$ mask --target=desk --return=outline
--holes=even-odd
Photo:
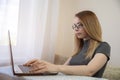
[[[50,75],[44,76],[22,76],[27,80],[109,80],[107,79],[101,78],[97,78],[82,76],[75,76],[69,75],[65,75],[61,73],[57,74],[59,75],[54,75],[50,76],[52,75],[48,76]],[[4,67],[0,67],[0,73],[4,73],[10,75],[10,76],[14,76],[11,69],[11,66],[6,66]]]

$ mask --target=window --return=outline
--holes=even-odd
[[[8,43],[8,33],[7,33],[9,29],[11,32],[13,44],[17,43],[16,42],[17,32],[18,18],[19,4],[19,0],[0,0],[0,45],[7,45]]]

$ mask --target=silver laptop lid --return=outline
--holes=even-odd
[[[12,48],[11,44],[12,46],[11,41],[10,31],[8,29],[8,35],[9,43],[10,55],[11,64],[13,73],[15,73],[14,66],[13,56],[12,52]]]

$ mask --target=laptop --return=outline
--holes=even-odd
[[[14,75],[23,76],[27,76],[40,75],[57,75],[58,73],[57,72],[53,73],[47,73],[49,72],[43,73],[31,73],[30,71],[31,67],[20,65],[15,65],[14,63],[14,59],[13,55],[12,48],[11,40],[10,31],[8,31],[9,45],[10,53],[10,57],[12,69],[12,71]]]

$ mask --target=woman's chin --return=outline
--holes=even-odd
[[[82,37],[81,36],[77,36],[77,38],[82,39]]]

